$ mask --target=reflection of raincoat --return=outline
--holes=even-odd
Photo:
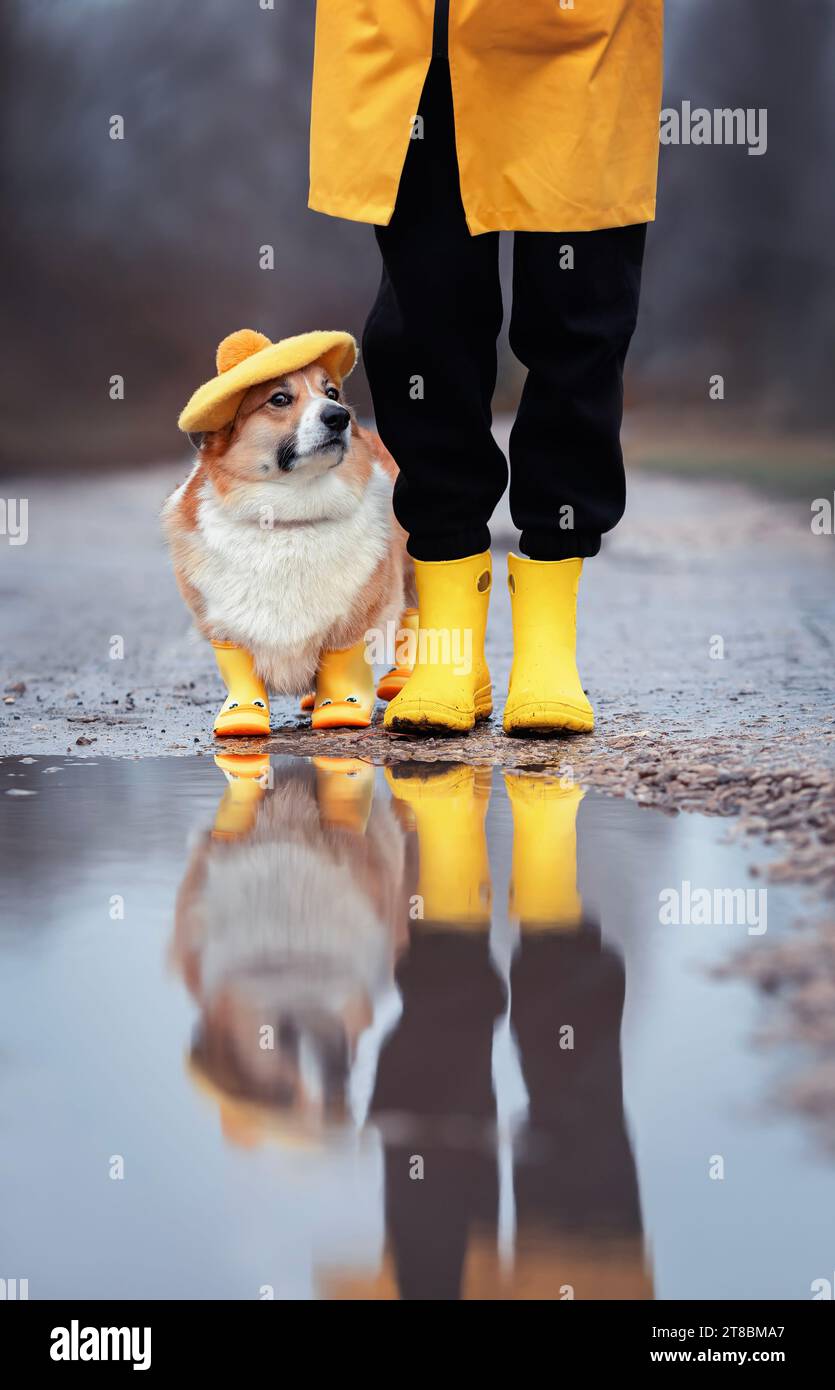
[[[451,0],[449,28],[449,54],[462,199],[471,233],[491,230],[574,231],[641,223],[654,217],[664,0]],[[383,225],[390,219],[432,49],[434,0],[318,0],[311,126],[311,208],[342,217]]]

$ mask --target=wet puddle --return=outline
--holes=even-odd
[[[723,841],[724,825],[693,815],[668,817],[567,785],[551,774],[409,762],[384,769],[348,759],[228,759],[0,762],[0,973],[1,1277],[28,1279],[30,1298],[665,1298],[809,1299],[812,1281],[833,1276],[835,1171],[798,1121],[769,1102],[786,1058],[756,1044],[762,1006],[746,983],[714,980],[710,967],[789,930],[797,906],[785,888],[760,897],[743,848]]]

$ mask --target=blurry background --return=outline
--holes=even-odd
[[[6,213],[0,231],[6,315],[3,390],[3,462],[8,471],[90,469],[186,456],[175,418],[192,389],[213,372],[214,345],[230,330],[249,325],[277,337],[319,326],[349,327],[358,337],[378,282],[376,250],[371,229],[307,211],[307,143],[314,18],[314,0],[277,0],[265,11],[256,0],[173,0],[5,0],[0,20]],[[835,141],[835,4],[828,0],[667,0],[666,104],[768,108],[768,151],[754,158],[743,147],[667,147],[661,153],[659,216],[648,243],[642,317],[629,364],[627,445],[635,461],[764,477],[780,487],[804,488],[833,473],[827,435],[835,419],[833,343],[835,316],[833,160]],[[520,384],[519,370],[504,343],[496,409],[512,409]],[[708,377],[725,375],[726,401],[709,401]],[[351,395],[365,412],[370,404],[360,370]],[[116,113],[125,119],[125,140],[111,140],[108,121]],[[275,270],[259,269],[259,247],[275,246]],[[125,400],[109,400],[109,378],[125,376]]]

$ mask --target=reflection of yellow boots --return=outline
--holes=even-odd
[[[557,778],[523,773],[504,773],[505,783],[512,810],[513,822],[512,872],[509,897],[509,915],[529,927],[576,927],[582,920],[582,903],[576,885],[576,815],[584,791],[576,785],[562,786]]]
[[[373,764],[358,758],[340,757],[314,757],[312,761],[316,771],[316,798],[322,824],[363,834],[366,828],[373,801],[375,770]]]
[[[620,1301],[653,1299],[654,1294],[651,1264],[645,1252],[641,1233],[626,1235],[551,1229],[547,1220],[533,1230],[518,1229],[512,1261],[501,1259],[495,1242],[476,1231],[468,1246],[463,1276],[462,1301],[561,1301],[567,1297],[576,1300]]]
[[[428,922],[469,926],[488,925],[491,913],[491,882],[485,823],[491,785],[491,769],[459,765],[444,766],[442,770],[412,764],[386,769],[386,776],[394,797],[411,809],[418,838],[419,874],[417,893],[422,902],[423,919]]]
[[[219,671],[228,690],[228,696],[217,715],[214,726],[214,734],[219,737],[268,735],[270,731],[269,700],[264,683],[256,673],[252,656],[246,649],[227,641],[212,640]]]
[[[387,674],[382,677],[377,687],[377,698],[389,702],[400,691],[413,673],[418,639],[418,610],[414,608],[407,608],[402,613],[395,643],[395,665]]]
[[[361,641],[351,648],[326,652],[322,654],[317,675],[312,722],[312,729],[349,728],[361,728],[370,726],[375,696],[373,670],[366,657],[365,643]]]
[[[508,581],[511,594],[514,653],[503,725],[507,734],[545,734],[557,731],[590,732],[594,725],[594,715],[579,678],[576,663],[576,601],[583,560],[578,558],[541,562],[519,557],[511,553],[508,558]]]
[[[492,710],[490,676],[483,656],[491,580],[491,562],[489,552],[452,561],[414,562],[418,597],[419,627],[415,671],[386,709],[385,726],[399,732],[468,732],[477,720],[488,717]]]
[[[215,764],[223,771],[227,781],[227,786],[216,813],[212,836],[216,839],[238,839],[248,834],[254,826],[258,806],[266,789],[270,767],[270,760],[267,754],[247,755],[221,754],[214,757]]]

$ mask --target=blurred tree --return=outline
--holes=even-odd
[[[230,330],[247,325],[277,336],[314,327],[346,327],[359,334],[379,276],[376,249],[368,228],[318,216],[307,210],[307,137],[314,5],[278,0],[270,11],[253,0],[171,0],[158,8],[133,0],[7,0],[0,19],[4,114],[2,131],[7,213],[0,230],[6,313],[3,456],[10,469],[136,463],[181,449],[174,422],[192,387],[212,373],[214,345]],[[667,104],[768,107],[768,154],[756,159],[737,147],[671,147],[662,151],[659,221],[650,236],[643,315],[631,361],[632,398],[670,404],[705,403],[707,376],[723,371],[733,400],[795,427],[835,419],[830,327],[833,320],[832,63],[835,47],[832,0],[668,0]],[[519,380],[505,346],[497,404],[510,405]],[[109,378],[125,376],[125,401],[109,399]],[[259,247],[274,246],[275,270],[259,268]],[[361,409],[369,406],[361,371],[352,392]],[[109,138],[112,115],[124,117],[124,140]]]
[[[256,0],[170,0],[158,9],[130,0],[77,0],[71,5],[15,0],[3,10],[6,45],[5,167],[8,204],[13,211],[3,224],[6,307],[15,349],[5,375],[4,454],[10,466],[140,461],[183,448],[175,418],[194,386],[213,373],[214,345],[233,328],[250,325],[277,337],[316,326],[359,329],[376,285],[376,252],[367,228],[334,223],[307,210],[307,138],[313,6],[277,0],[274,10],[262,10]],[[125,402],[109,400],[108,379],[116,372],[125,376]],[[115,112],[124,117],[125,139],[111,140],[108,121]],[[275,270],[260,269],[259,250],[274,247]]]
[[[767,109],[768,152],[758,157],[737,146],[662,147],[658,222],[649,239],[643,315],[633,364],[656,399],[672,403],[705,402],[708,376],[717,371],[726,377],[726,402],[756,407],[773,425],[818,427],[835,419],[835,399],[831,387],[835,372],[835,201],[832,174],[835,139],[835,5],[829,0],[668,0],[665,106],[680,108],[683,100],[708,108]]]

